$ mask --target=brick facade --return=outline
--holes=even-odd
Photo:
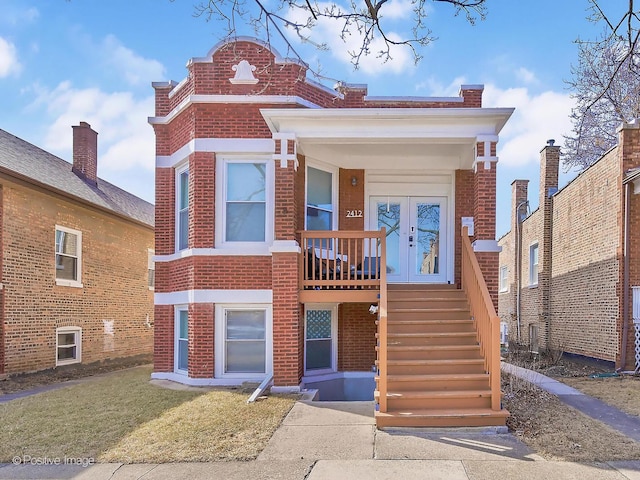
[[[247,308],[256,305],[270,310],[272,318],[272,345],[274,385],[284,387],[298,387],[304,374],[304,305],[300,305],[298,275],[301,231],[305,228],[306,175],[307,165],[327,165],[334,172],[337,203],[332,214],[339,230],[367,230],[366,215],[347,217],[345,211],[368,211],[367,168],[355,168],[330,158],[309,158],[293,132],[274,132],[262,114],[269,109],[327,109],[482,108],[482,86],[462,86],[459,97],[448,99],[368,98],[366,86],[340,83],[334,91],[306,79],[305,65],[281,58],[262,42],[243,39],[213,47],[208,56],[189,61],[187,78],[181,83],[155,83],[156,116],[149,120],[155,129],[158,164],[156,171],[156,282],[155,376],[174,372],[174,308],[189,305],[189,369],[187,377],[165,377],[193,383],[208,378],[213,383],[226,381],[215,377],[222,367],[224,352],[215,351],[216,325],[223,321],[216,318],[216,303]],[[220,189],[224,179],[216,177],[216,164],[226,158],[257,159],[273,168],[271,189],[273,217],[267,219],[274,235],[257,245],[230,247],[221,243],[220,219],[224,214]],[[495,240],[495,162],[489,170],[449,169],[450,183],[442,182],[454,197],[448,222],[455,221],[455,239],[449,239],[453,251],[454,266],[450,276],[460,282],[460,217],[476,216],[476,238]],[[370,304],[344,303],[338,306],[337,371],[371,371],[375,358],[375,322],[368,310]],[[182,251],[176,251],[176,169],[187,166],[189,170],[189,245]],[[482,267],[493,279],[497,253],[479,252]],[[231,79],[242,60],[256,68],[244,78]],[[470,140],[469,151],[473,151],[475,137]],[[412,195],[430,195],[428,189]],[[495,141],[488,153],[495,156]],[[192,305],[207,305],[201,311]]]
[[[64,326],[82,327],[82,363],[86,363],[152,353],[154,315],[153,295],[148,286],[148,249],[153,249],[153,229],[133,223],[41,189],[0,177],[2,188],[0,215],[2,219],[2,287],[0,291],[3,346],[0,350],[0,367],[8,374],[48,369],[56,366],[56,328]],[[80,231],[82,235],[82,288],[56,285],[55,242],[56,225]]]
[[[624,176],[631,169],[640,165],[637,127],[627,126],[620,131],[620,143],[556,194],[560,148],[548,144],[541,154],[540,207],[522,222],[518,231],[515,216],[515,207],[526,194],[526,181],[514,181],[512,207],[512,229],[499,242],[503,249],[500,255],[500,265],[509,267],[509,290],[500,293],[499,312],[502,321],[509,323],[510,341],[529,345],[530,325],[537,326],[539,348],[557,350],[613,362],[617,367],[630,368],[633,364],[633,327],[629,322],[625,365],[621,364],[622,359],[624,252]],[[637,285],[639,280],[633,261],[639,240],[630,227],[630,286]],[[530,285],[530,245],[538,243],[538,284]],[[629,226],[638,223],[637,195],[630,195]],[[518,235],[520,230],[522,246],[522,273],[520,281],[516,286]],[[517,337],[517,295],[520,290],[520,338]]]

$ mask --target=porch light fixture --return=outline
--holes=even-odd
[[[356,185],[357,187],[357,178],[356,176],[352,176],[351,181],[351,185],[355,187]]]

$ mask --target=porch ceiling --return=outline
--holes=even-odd
[[[497,136],[513,112],[512,108],[431,108],[409,109],[399,108],[377,109],[262,109],[262,114],[273,133],[291,133],[295,135],[299,152],[304,155],[345,168],[387,169],[391,167],[406,169],[446,169],[471,168],[475,159],[475,145],[479,137]]]

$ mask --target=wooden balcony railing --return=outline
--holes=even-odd
[[[462,281],[462,289],[466,292],[470,305],[470,311],[473,318],[485,364],[485,370],[489,373],[491,393],[491,409],[497,411],[501,410],[500,369],[500,346],[499,327],[500,323],[470,241],[467,232],[466,226],[462,230],[462,257],[461,261],[462,271],[461,275]]]

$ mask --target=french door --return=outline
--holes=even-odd
[[[446,197],[423,197],[375,196],[370,198],[370,228],[377,230],[385,226],[387,234],[386,240],[387,280],[393,282],[445,283],[447,278],[446,251],[447,242],[446,236]]]

